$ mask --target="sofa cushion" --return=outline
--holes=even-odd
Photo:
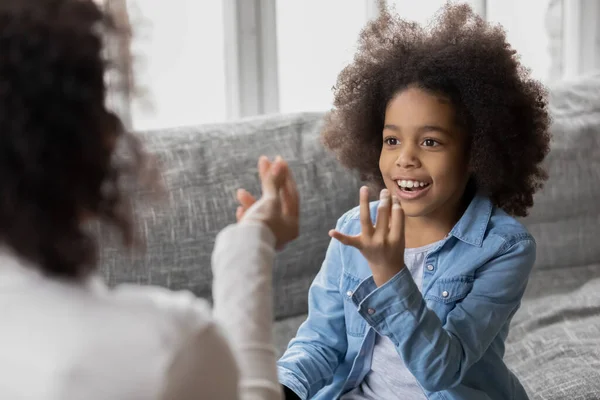
[[[583,77],[571,82],[564,82],[550,88],[550,109],[553,119],[552,129],[553,139],[550,153],[545,162],[550,177],[544,188],[535,198],[535,204],[529,216],[523,221],[537,240],[537,257],[536,268],[544,269],[586,265],[600,262],[600,248],[597,244],[600,237],[600,168],[600,74]]]
[[[529,285],[536,296],[528,296],[513,320],[507,342],[505,360],[524,385],[532,399],[546,400],[573,399],[597,399],[600,394],[600,295],[600,264],[583,267],[547,270]]]
[[[597,245],[600,234],[600,119],[600,74],[580,78],[575,81],[562,83],[550,88],[553,142],[546,164],[550,177],[544,189],[537,195],[531,214],[523,220],[537,240],[537,259],[521,308],[514,317],[507,342],[505,359],[524,385],[533,399],[546,400],[572,398],[596,398],[600,392],[600,302],[597,294],[600,289],[600,249]]]
[[[146,253],[124,254],[120,246],[106,234],[103,238],[101,260],[102,270],[110,284],[129,282],[160,285],[175,289],[189,289],[199,296],[210,299],[212,278],[210,260],[216,234],[228,224],[235,222],[236,199],[235,194],[237,188],[243,187],[255,194],[259,193],[256,163],[259,156],[263,154],[272,157],[279,154],[288,160],[297,181],[301,197],[301,237],[278,255],[275,272],[275,316],[279,318],[305,313],[307,306],[307,290],[322,263],[329,240],[327,233],[343,213],[357,204],[359,182],[339,165],[322,147],[319,140],[322,113],[306,113],[302,114],[260,117],[232,123],[173,129],[141,134],[149,150],[158,155],[163,164],[164,177],[169,191],[167,204],[151,207],[140,207],[138,227],[146,243]],[[244,268],[243,264],[230,267]]]

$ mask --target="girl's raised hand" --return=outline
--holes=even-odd
[[[367,260],[373,274],[374,280],[377,286],[381,286],[404,268],[404,252],[405,246],[404,237],[404,214],[399,201],[395,196],[391,197],[387,189],[381,191],[375,226],[372,223],[369,206],[369,189],[363,186],[360,190],[360,210],[361,234],[354,236],[349,236],[334,230],[329,231],[329,235],[343,244],[357,248]]]

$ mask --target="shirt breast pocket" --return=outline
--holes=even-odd
[[[341,285],[340,287],[341,295],[343,299],[345,319],[346,331],[349,336],[358,337],[364,336],[367,329],[367,323],[358,312],[358,308],[355,304],[352,299],[354,292],[359,285],[361,281],[360,279],[344,272],[342,279]]]
[[[445,323],[448,314],[469,294],[472,289],[473,283],[473,278],[468,276],[461,276],[457,277],[436,280],[429,289],[424,297],[429,308],[436,313],[442,322]]]

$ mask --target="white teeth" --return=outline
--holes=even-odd
[[[397,181],[398,186],[402,188],[413,188],[424,187],[428,185],[428,183],[418,181],[406,180],[401,180]]]

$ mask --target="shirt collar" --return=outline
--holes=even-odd
[[[493,209],[493,204],[489,198],[480,194],[476,194],[473,198],[463,215],[450,232],[451,235],[464,242],[471,245],[481,247],[491,216]]]

